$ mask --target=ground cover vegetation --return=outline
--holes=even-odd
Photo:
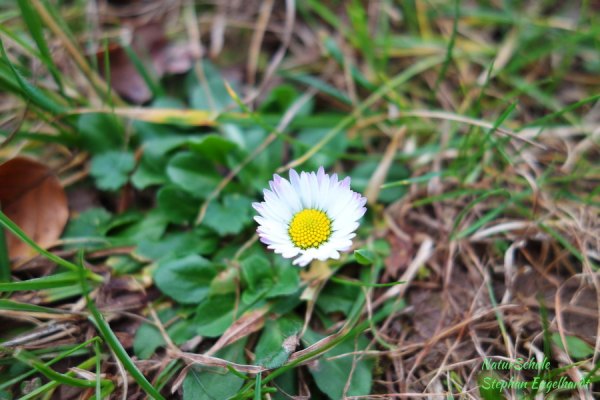
[[[597,1],[419,0],[108,1],[0,0],[0,272],[0,399],[231,399],[486,398],[593,398],[599,389],[600,234],[600,9]],[[322,166],[329,175],[351,178],[351,189],[368,200],[350,249],[338,258],[299,267],[260,243],[252,202],[260,202],[275,173],[289,180],[290,170],[315,172]],[[328,240],[331,226],[326,223],[318,243]]]

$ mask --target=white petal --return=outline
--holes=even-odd
[[[311,193],[309,180],[307,174],[303,171],[300,176],[300,183],[302,202],[305,209],[309,209],[313,207],[311,207],[312,201],[312,193]]]
[[[341,216],[344,217],[343,214],[346,209],[350,207],[353,201],[353,197],[351,192],[343,192],[338,195],[336,199],[331,200],[335,202],[330,209],[328,214],[331,218],[335,219]]]
[[[301,196],[300,178],[298,174],[294,169],[290,169],[290,182],[297,194],[297,197],[300,198]]]
[[[268,190],[264,190],[265,198],[265,207],[269,207],[269,209],[283,221],[290,221],[292,218],[292,213],[289,207],[284,204],[275,194]]]
[[[311,202],[311,206],[310,208],[314,209],[318,208],[318,203],[319,205],[321,195],[320,191],[316,174],[314,172],[309,175],[309,180],[310,188],[312,195]]]
[[[314,259],[309,255],[307,253],[303,253],[301,256],[293,261],[293,265],[298,265],[302,267],[306,266],[309,263]]]
[[[353,238],[357,235],[351,231],[337,231],[332,234],[329,241],[333,241],[343,239],[351,239]]]
[[[301,203],[298,197],[293,189],[291,185],[288,181],[284,179],[280,179],[279,181],[274,183],[273,186],[274,191],[282,202],[289,206],[291,213],[294,214],[300,211],[302,207]]]
[[[352,245],[352,241],[348,239],[343,240],[337,239],[339,240],[333,240],[328,244],[332,247],[330,248],[340,251],[345,251],[349,250]]]
[[[318,210],[323,211],[328,203],[329,195],[329,176],[325,174],[322,166],[317,175],[318,184],[319,188],[319,192],[320,192],[316,207]]]
[[[261,207],[257,206],[254,208],[265,218],[272,221],[276,221],[281,223],[287,225],[288,221],[283,219],[280,215],[273,210],[265,203],[261,203],[260,206]]]

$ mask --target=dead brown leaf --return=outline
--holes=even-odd
[[[150,74],[157,78],[162,77],[165,73],[178,74],[188,71],[192,65],[192,56],[190,46],[186,44],[176,45],[170,45],[164,33],[164,29],[161,22],[153,22],[136,28],[132,31],[131,47],[139,58],[145,64],[148,57],[152,62],[152,66],[144,65]],[[111,85],[117,93],[126,99],[136,104],[143,104],[152,99],[152,92],[121,45],[114,44],[109,47],[109,60]],[[104,50],[97,54],[102,73],[106,75],[104,68]]]
[[[66,195],[57,178],[49,167],[36,161],[23,157],[16,157],[0,165],[0,202],[3,212],[15,223],[34,241],[41,247],[49,246],[59,238],[67,222],[69,213]],[[11,233],[7,231],[7,242],[10,259],[16,259],[24,257],[33,252],[31,248]]]
[[[267,306],[262,308],[255,310],[247,314],[245,314],[233,323],[214,345],[206,353],[207,357],[214,354],[219,350],[224,347],[262,328],[265,321],[265,316],[268,310]]]

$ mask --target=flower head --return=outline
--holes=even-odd
[[[321,166],[316,174],[303,172],[299,176],[296,171],[290,169],[290,181],[275,174],[274,180],[269,182],[271,190],[264,189],[265,202],[253,203],[253,207],[261,214],[254,218],[260,225],[257,231],[262,242],[277,253],[286,258],[291,258],[301,254],[293,263],[304,267],[315,258],[324,261],[330,258],[338,259],[341,251],[349,250],[352,244],[353,233],[359,226],[358,220],[364,215],[366,199],[350,189],[350,178],[339,181],[336,173],[330,177]]]

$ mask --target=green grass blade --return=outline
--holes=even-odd
[[[519,129],[521,130],[527,128],[536,126],[540,126],[540,127],[544,125],[551,120],[563,114],[576,109],[588,103],[593,102],[600,99],[600,94],[597,94],[577,102],[573,104],[555,112],[523,126]]]
[[[43,57],[40,52],[36,50],[26,41],[21,37],[10,30],[5,26],[0,23],[0,31],[6,35],[12,40],[18,44],[27,53],[41,60]]]
[[[283,140],[298,147],[303,148],[309,148],[311,147],[279,131],[274,127],[270,125],[257,113],[250,110],[242,101],[229,85],[226,81],[225,85],[229,93],[232,98],[240,107],[245,112],[257,123],[268,131],[273,133]]]
[[[498,151],[502,154],[509,164],[512,164],[512,160],[510,158],[506,153],[503,148],[503,142],[499,145],[493,137],[493,134],[500,126],[517,106],[517,101],[514,101],[501,115],[494,123],[493,127],[488,131],[483,141],[485,144],[489,139],[491,143],[496,146]],[[485,146],[484,150],[478,153],[478,156],[480,156],[491,146],[487,145],[489,146]]]
[[[31,290],[38,290],[71,286],[78,282],[78,274],[75,272],[65,272],[45,277],[18,282],[0,283],[0,292],[9,292]]]
[[[480,196],[476,199],[467,205],[463,211],[459,214],[456,220],[453,225],[453,227],[451,231],[450,238],[453,238],[456,229],[462,220],[462,219],[470,209],[480,202],[493,195],[502,193],[510,196],[510,193],[503,189],[497,189],[488,192]]]
[[[0,38],[0,52],[11,70],[24,93],[34,104],[42,109],[55,114],[60,114],[66,112],[65,108],[55,103],[39,90],[31,84],[21,75],[10,61],[4,47],[2,40]]]
[[[503,203],[499,206],[493,209],[481,218],[475,223],[457,234],[456,239],[465,237],[469,235],[478,229],[485,224],[489,222],[504,211],[508,206],[531,194],[531,190],[529,189],[512,197]],[[509,195],[511,194],[504,189],[498,189],[489,193],[494,194],[503,192]],[[462,212],[460,216],[462,218],[463,214]],[[470,209],[471,204],[467,207]],[[487,196],[485,195],[481,197]],[[454,227],[453,230],[454,233]]]
[[[101,390],[102,390],[101,369],[101,354],[100,347],[98,342],[94,342],[94,347],[96,355],[96,398],[101,399],[102,399]]]
[[[22,303],[9,300],[4,300],[0,299],[0,310],[8,310],[30,312],[40,312],[47,313],[66,314],[70,314],[70,312],[66,310],[49,308],[36,305],[32,304]]]
[[[49,379],[58,382],[59,384],[63,384],[76,387],[96,387],[96,380],[88,380],[70,377],[66,375],[61,374],[42,364],[38,362],[31,362],[31,365],[44,375]],[[106,379],[101,379],[100,382],[102,385],[106,385],[112,382]]]
[[[180,360],[174,359],[163,370],[160,374],[156,377],[154,386],[159,393],[164,387],[180,369],[183,364]]]
[[[352,105],[352,102],[348,96],[340,90],[332,86],[313,76],[304,74],[297,74],[279,73],[282,77],[302,83],[315,88],[339,100],[348,105]]]
[[[59,72],[54,63],[46,40],[43,33],[40,19],[28,0],[18,0],[18,4],[22,14],[22,17],[36,44],[41,54],[40,60],[47,66],[56,83],[58,86],[60,92],[63,93],[63,87]]]
[[[255,383],[255,387],[254,400],[261,400],[262,377],[262,376],[261,372],[260,374],[259,372],[257,375],[256,373]]]
[[[9,256],[4,228],[0,228],[0,283],[10,282],[11,274],[10,260]]]
[[[54,143],[63,145],[69,147],[73,147],[77,146],[78,142],[75,136],[66,133],[52,134],[37,133],[21,131],[19,131],[14,135],[13,140],[27,140],[38,141],[42,143]],[[12,133],[10,132],[0,130],[0,136],[7,137]]]
[[[47,392],[59,386],[59,383],[56,381],[52,381],[20,398],[19,400],[30,400],[34,399],[38,397],[42,394]],[[77,368],[86,369],[94,365],[95,365],[95,361],[96,357],[91,357],[93,358],[89,359],[77,366]],[[70,371],[63,374],[70,377],[75,376],[75,372]]]
[[[108,39],[106,36],[104,39],[104,64],[105,78],[107,91],[106,96],[107,102],[109,107],[114,110],[114,105],[113,101],[111,94],[112,89],[111,78],[110,57],[110,53]],[[97,72],[97,64],[95,67]]]
[[[460,0],[455,0],[455,17],[454,19],[451,37],[447,49],[446,58],[442,66],[442,68],[434,86],[434,89],[431,96],[435,96],[439,88],[439,86],[444,79],[446,75],[447,71],[452,60],[453,51],[458,27],[458,23],[460,12]]]
[[[445,193],[417,200],[412,203],[412,207],[416,207],[441,201],[457,197],[480,194],[488,191],[485,189],[465,189],[463,190],[459,190]]]
[[[349,65],[349,70],[351,75],[354,80],[362,86],[370,91],[376,91],[377,86],[372,84],[360,71],[355,65]],[[333,38],[327,37],[324,41],[325,46],[336,61],[342,66],[348,61],[345,60],[342,52],[335,42]]]
[[[359,282],[349,281],[351,280],[341,279],[333,276],[329,278],[332,281],[338,283],[352,286],[369,287],[388,287],[406,283],[405,281],[392,282],[383,284],[371,284]]]
[[[242,374],[236,370],[231,366],[230,365],[226,365],[227,369],[232,373],[237,376],[245,380],[251,380],[252,378],[248,376]]]
[[[151,77],[150,73],[140,58],[129,44],[123,44],[122,46],[125,52],[146,84],[150,89],[154,97],[164,96],[164,91],[160,85]]]
[[[100,337],[95,337],[69,350],[55,358],[49,361],[44,364],[45,366],[49,366],[65,358],[81,349],[85,347],[91,343],[101,341]],[[37,372],[33,369],[29,371],[1,384],[0,385],[0,390],[6,389],[16,383],[24,381],[28,377]]]
[[[366,111],[379,100],[397,87],[416,75],[438,64],[443,60],[438,56],[433,56],[424,59],[412,65],[388,81],[387,81],[356,108],[353,113],[342,120],[333,128],[316,144],[306,153],[299,159],[294,160],[284,167],[280,168],[278,172],[294,167],[298,164],[300,164],[300,160],[305,161],[321,150],[321,148],[337,135],[354,122],[356,118]]]
[[[113,383],[112,382],[109,384],[104,386],[101,391],[99,396],[98,392],[88,399],[90,400],[94,400],[98,399],[100,400],[108,398],[112,398],[110,396],[112,392],[113,392],[115,388]]]
[[[422,175],[417,177],[405,179],[393,182],[388,183],[381,185],[381,189],[383,189],[398,186],[403,186],[408,185],[413,183],[424,182],[428,182],[431,178],[439,176],[445,176],[449,175],[449,171],[437,171],[439,172],[434,172]]]
[[[80,265],[80,269],[79,282],[82,288],[86,301],[88,307],[92,315],[92,320],[106,342],[114,352],[123,365],[126,370],[130,373],[133,378],[148,395],[156,400],[165,400],[137,368],[118,339],[89,296],[89,288],[85,278],[86,269],[84,268],[83,257],[83,250],[78,253],[78,261]]]
[[[78,271],[79,269],[76,265],[59,257],[44,249],[39,246],[21,230],[18,225],[17,225],[4,214],[0,210],[0,223],[9,230],[16,236],[23,241],[29,245],[38,252],[58,264],[74,271]]]
[[[316,0],[306,0],[310,7],[323,19],[327,22],[333,27],[334,27],[336,31],[341,31],[347,33],[348,30],[342,25],[336,14],[318,1]]]
[[[583,263],[585,263],[586,259],[581,253],[581,252],[571,245],[566,239],[556,232],[541,222],[539,225],[542,229],[548,233],[557,241],[564,247],[568,250],[579,260]],[[590,266],[597,272],[599,268],[595,264],[588,260],[587,261]]]

